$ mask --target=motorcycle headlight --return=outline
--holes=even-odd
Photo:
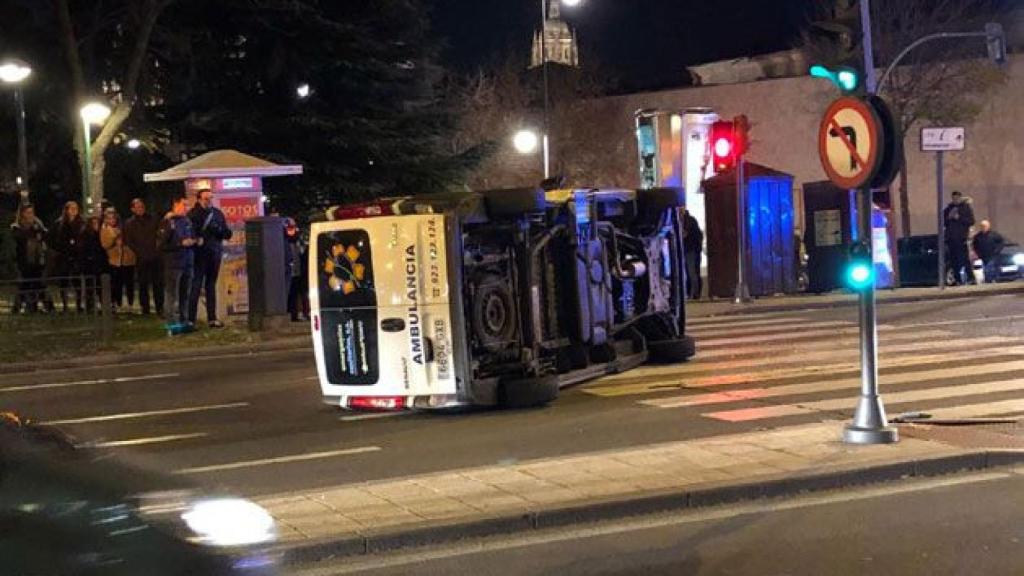
[[[190,504],[188,508],[181,514],[181,518],[196,536],[195,540],[200,543],[215,546],[233,546],[259,544],[275,540],[275,523],[271,515],[262,507],[248,500],[237,498],[217,498],[196,501]]]
[[[1014,265],[1020,266],[1024,266],[1024,253],[1015,253],[1011,258]]]

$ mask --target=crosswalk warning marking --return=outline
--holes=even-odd
[[[809,351],[847,349],[851,350],[859,354],[858,338],[849,336],[839,338],[823,339],[816,341],[790,342],[779,341],[758,345],[750,345],[734,347],[726,346],[719,346],[708,350],[704,340],[697,339],[697,355],[692,362],[698,362],[709,358],[730,357],[757,354],[772,354],[780,352],[801,353]],[[916,342],[943,339],[949,338],[955,334],[946,330],[926,330],[915,333],[886,332],[880,335],[879,349],[884,351],[890,343],[907,341]]]
[[[733,346],[737,344],[764,342],[782,340],[793,340],[826,337],[835,337],[841,335],[859,334],[859,327],[851,326],[852,327],[800,331],[796,330],[783,333],[759,335],[722,337],[700,340],[698,342],[698,348],[709,347]],[[879,332],[890,332],[897,329],[895,326],[882,324],[876,327]]]
[[[727,327],[723,328],[716,328],[711,330],[693,329],[688,332],[692,336],[699,338],[705,337],[710,338],[739,334],[745,336],[750,336],[758,334],[767,334],[780,332],[789,333],[796,331],[815,330],[829,328],[840,328],[857,327],[856,323],[844,321],[828,321],[824,322],[801,322],[760,327],[740,328]]]

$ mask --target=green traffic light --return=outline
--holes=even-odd
[[[844,93],[850,93],[854,91],[858,88],[860,81],[859,73],[855,69],[848,67],[841,67],[834,71],[825,66],[819,64],[815,64],[809,68],[809,73],[812,77],[828,79]]]
[[[863,290],[874,284],[874,268],[871,262],[859,261],[854,261],[849,264],[846,270],[846,283],[847,287],[853,290]]]

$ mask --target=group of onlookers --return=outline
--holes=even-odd
[[[72,201],[65,204],[59,219],[48,229],[38,217],[32,204],[22,204],[12,228],[16,246],[16,260],[20,278],[14,312],[52,311],[56,307],[46,288],[46,282],[57,283],[62,310],[69,311],[69,297],[74,296],[74,310],[95,311],[101,275],[109,274],[111,282],[111,302],[114,310],[134,308],[137,296],[142,314],[163,313],[170,331],[177,333],[193,330],[196,321],[200,295],[205,295],[207,325],[215,328],[224,326],[217,316],[216,285],[223,251],[222,244],[233,236],[223,213],[212,205],[212,191],[205,189],[199,191],[190,210],[185,195],[175,198],[171,210],[162,218],[150,214],[143,200],[136,198],[130,204],[131,216],[123,221],[114,206],[105,206],[99,215],[84,217],[78,204]]]

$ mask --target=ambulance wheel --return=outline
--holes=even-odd
[[[545,405],[558,397],[559,389],[558,378],[555,374],[531,378],[518,378],[502,380],[499,386],[499,404],[506,408],[525,408]]]
[[[689,336],[683,336],[677,339],[654,341],[648,342],[648,346],[649,356],[652,361],[662,363],[676,363],[685,361],[694,356],[696,352],[695,340]]]
[[[488,215],[492,217],[516,217],[545,210],[546,206],[545,194],[543,190],[538,188],[514,188],[510,189],[487,190],[483,192]]]

